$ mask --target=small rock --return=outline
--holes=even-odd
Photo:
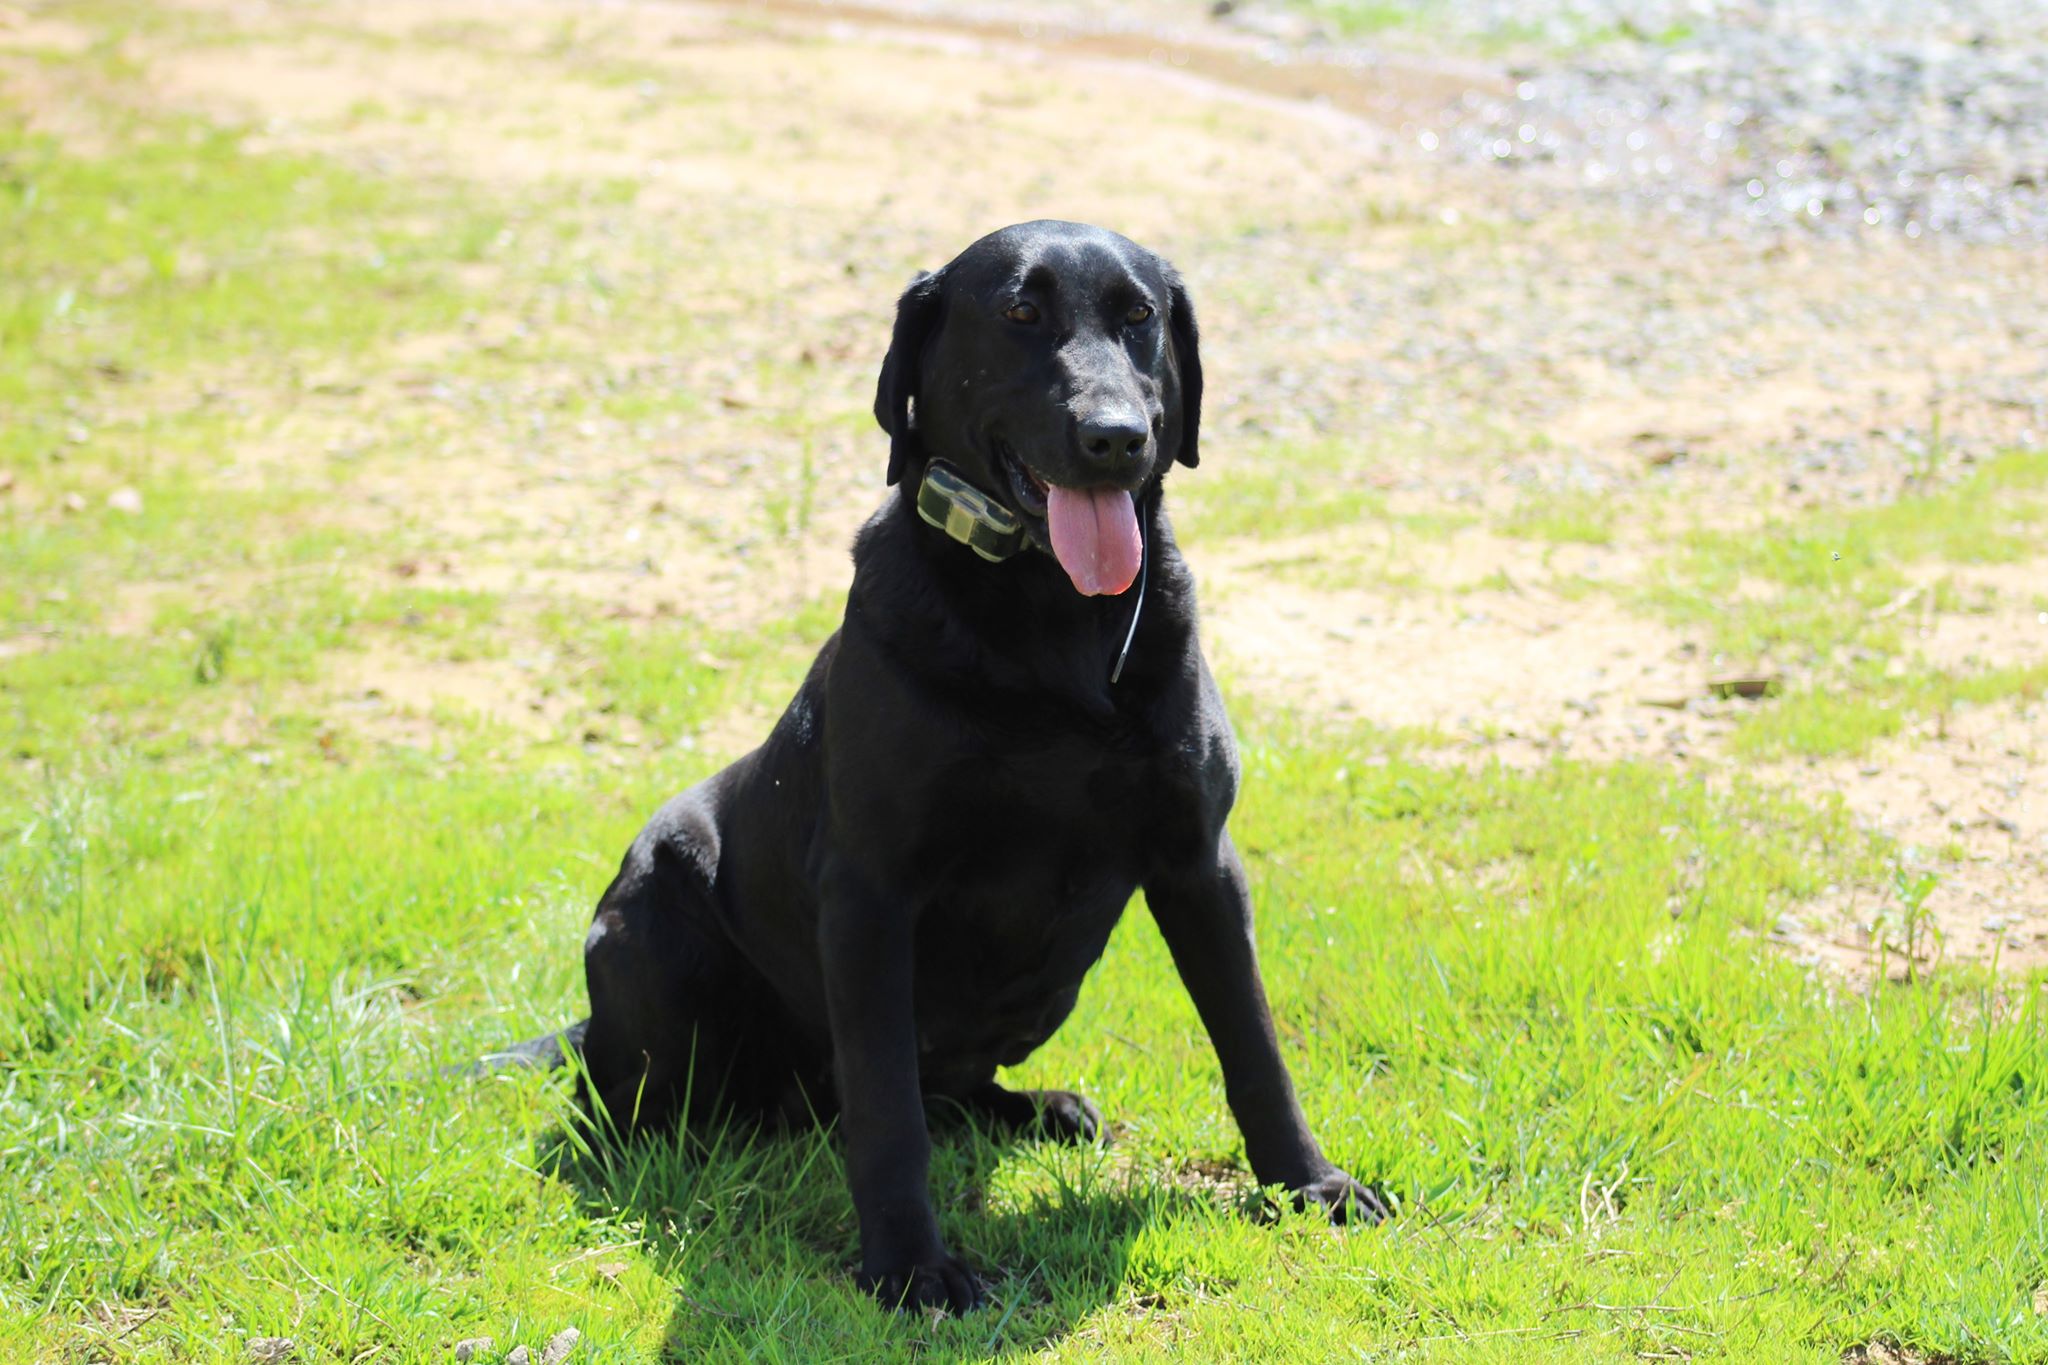
[[[1754,675],[1750,676],[1735,676],[1709,680],[1706,685],[1708,693],[1719,699],[1744,698],[1752,699],[1775,695],[1781,688],[1781,680],[1775,675]]]
[[[76,513],[84,511],[86,507],[86,502],[83,496],[76,492],[66,493],[62,501],[62,506],[67,512]]]
[[[503,1365],[530,1365],[530,1356],[528,1348],[523,1345],[516,1345],[506,1357]]]
[[[489,1336],[461,1340],[454,1346],[454,1357],[458,1365],[466,1365],[474,1358],[492,1353],[495,1348],[495,1340]]]
[[[249,1356],[252,1360],[270,1365],[288,1360],[296,1349],[292,1339],[279,1337],[258,1337],[249,1339],[247,1346]]]
[[[1988,821],[2001,832],[2011,836],[2017,836],[2020,832],[2018,824],[2009,818],[1980,805],[1980,809]]]
[[[139,515],[143,510],[143,500],[139,491],[131,487],[122,487],[109,494],[105,502],[110,509],[132,515]]]
[[[570,1325],[551,1337],[541,1352],[540,1365],[561,1365],[574,1350],[580,1339],[580,1330]]]

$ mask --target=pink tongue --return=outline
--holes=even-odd
[[[1053,486],[1048,490],[1048,521],[1054,554],[1082,595],[1118,595],[1127,590],[1139,572],[1142,544],[1131,494],[1114,488],[1086,491]]]

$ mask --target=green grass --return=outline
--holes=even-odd
[[[419,329],[452,322],[463,297],[446,284],[447,267],[479,258],[497,225],[487,214],[474,216],[448,241],[454,205],[441,205],[430,234],[394,189],[329,161],[248,151],[245,132],[185,120],[142,118],[102,107],[118,146],[98,156],[70,155],[53,137],[29,132],[17,112],[0,113],[0,394],[0,401],[46,414],[55,395],[87,393],[161,367],[200,365],[235,352],[275,363],[308,346],[330,353],[392,338],[395,320]],[[10,463],[47,452],[58,438],[53,415],[10,425],[0,453]],[[67,63],[63,76],[86,81],[90,68]]]
[[[1296,5],[1346,37],[1374,37],[1403,34],[1464,42],[1483,54],[1501,54],[1533,48],[1554,55],[1580,53],[1619,42],[1638,42],[1670,47],[1692,36],[1692,26],[1681,22],[1649,30],[1627,20],[1618,23],[1598,22],[1564,8],[1547,23],[1503,18],[1474,23],[1451,0],[1296,0]]]
[[[546,626],[568,654],[572,667],[583,665],[582,681],[600,715],[629,717],[657,735],[687,734],[742,702],[780,706],[793,691],[820,643],[836,628],[843,609],[843,594],[833,593],[816,598],[791,617],[748,632],[710,632],[682,620],[632,625],[615,622],[587,625],[568,615],[551,615]]]
[[[1866,752],[1875,742],[1898,734],[1915,721],[1938,720],[1960,707],[2008,699],[2036,701],[2048,690],[2048,665],[2010,667],[1965,674],[1926,672],[1891,679],[1865,671],[1822,688],[1814,688],[1765,703],[1744,719],[1730,739],[1732,752],[1743,757],[1773,758],[1791,755],[1819,757]]]
[[[5,994],[0,1022],[0,1166],[14,1195],[0,1210],[0,1350],[17,1357],[90,1341],[103,1304],[155,1312],[113,1348],[119,1358],[228,1358],[244,1335],[294,1335],[328,1358],[440,1359],[461,1336],[535,1340],[574,1322],[598,1359],[760,1353],[800,1360],[898,1355],[1158,1353],[1194,1341],[1206,1356],[1321,1359],[1350,1342],[1415,1358],[1520,1359],[1528,1348],[1589,1360],[1676,1346],[1723,1359],[1831,1359],[1876,1335],[1994,1358],[2048,1358],[2048,1331],[2025,1305],[2048,1271],[2048,1230],[2040,1216],[2048,1045],[2035,991],[1995,1012],[1953,983],[1843,1003],[1757,943],[1779,904],[1875,869],[1876,853],[1833,818],[1631,767],[1450,772],[1387,756],[1380,743],[1277,731],[1250,749],[1238,833],[1257,887],[1269,984],[1310,1115],[1334,1154],[1397,1189],[1411,1213],[1387,1230],[1334,1234],[1303,1218],[1264,1228],[1246,1215],[1242,1153],[1208,1044],[1142,911],[1127,918],[1068,1028],[1018,1078],[1087,1088],[1118,1121],[1109,1152],[995,1146],[971,1132],[942,1142],[933,1180],[949,1236],[994,1278],[992,1312],[938,1325],[877,1314],[846,1279],[854,1228],[832,1143],[814,1136],[584,1153],[558,1088],[535,1078],[451,1082],[439,1065],[577,1013],[579,927],[638,819],[694,769],[506,771],[466,760],[169,772],[138,762],[20,788],[4,808]]]
[[[1992,459],[1946,487],[1935,486],[1874,506],[1823,511],[1803,519],[1774,521],[1752,531],[1696,531],[1652,569],[1649,584],[1637,591],[1639,603],[1678,624],[1703,631],[1713,651],[1737,661],[1774,660],[1805,665],[1810,677],[1797,691],[1759,703],[1737,726],[1729,745],[1738,758],[1822,757],[1862,753],[1917,721],[1938,720],[1959,707],[2009,698],[2038,699],[2048,682],[2048,669],[2023,665],[1958,674],[1918,668],[1894,677],[1885,661],[1913,657],[1904,628],[1924,605],[1946,612],[1977,609],[1987,597],[1972,598],[1947,577],[1931,579],[1922,566],[2014,563],[2039,557],[2048,523],[2048,451],[2013,451]]]
[[[1653,572],[1642,603],[1679,624],[1706,627],[1717,651],[1752,658],[1786,650],[1818,657],[1849,646],[1894,650],[1899,644],[1897,617],[1884,614],[1909,586],[1908,568],[1929,562],[1984,564],[2016,562],[2039,556],[2048,522],[2048,451],[2013,451],[1988,462],[1950,487],[1868,507],[1825,511],[1797,521],[1774,521],[1752,531],[1694,531]]]
[[[1299,442],[1261,442],[1230,451],[1224,460],[1206,461],[1199,475],[1173,479],[1170,505],[1179,537],[1189,543],[1234,538],[1302,537],[1371,522],[1396,535],[1438,539],[1475,522],[1475,517],[1453,512],[1393,512],[1386,494],[1371,481],[1384,467],[1384,450],[1341,439],[1325,438]]]
[[[1175,481],[1173,504],[1176,526],[1183,538],[1225,538],[1242,536],[1305,535],[1384,517],[1385,495],[1364,483],[1365,468],[1351,448],[1335,442],[1248,451],[1220,476]]]
[[[1464,41],[1483,54],[1502,54],[1531,49],[1562,57],[1624,42],[1673,46],[1692,36],[1694,29],[1683,21],[1648,30],[1626,19],[1618,23],[1598,22],[1564,8],[1548,21],[1497,19],[1475,24],[1459,13],[1459,7],[1444,0],[1296,0],[1345,35],[1369,36],[1400,32]]]
[[[1613,543],[1615,511],[1612,496],[1586,493],[1524,496],[1499,523],[1500,533],[1514,537],[1562,543],[1605,545]]]
[[[1763,941],[1777,917],[1835,886],[1882,880],[1893,859],[1835,811],[1646,766],[1446,767],[1420,761],[1421,738],[1313,730],[1274,713],[1248,716],[1244,795],[1233,825],[1254,882],[1269,991],[1306,1108],[1334,1156],[1399,1193],[1408,1212],[1380,1231],[1261,1219],[1210,1046],[1140,905],[1132,908],[1066,1029],[1013,1079],[1088,1090],[1116,1124],[1106,1151],[1000,1144],[970,1129],[942,1137],[932,1178],[947,1236],[991,1277],[994,1307],[960,1322],[883,1315],[852,1288],[854,1222],[832,1136],[711,1134],[608,1152],[589,1148],[557,1077],[448,1078],[441,1067],[579,1013],[581,931],[626,842],[657,803],[710,768],[685,739],[786,696],[839,611],[834,593],[743,633],[672,617],[619,620],[534,592],[451,590],[386,572],[420,548],[331,516],[351,474],[340,459],[288,458],[246,479],[221,472],[282,429],[252,391],[306,394],[293,371],[344,359],[374,374],[385,341],[451,323],[481,298],[452,268],[498,260],[497,211],[463,186],[389,182],[324,159],[256,152],[241,134],[88,96],[106,145],[68,148],[0,109],[0,465],[20,479],[0,525],[0,1101],[0,1361],[244,1361],[252,1336],[292,1336],[305,1361],[445,1361],[461,1337],[537,1344],[570,1323],[586,1334],[575,1361],[916,1359],[1833,1360],[1875,1338],[1968,1360],[2048,1361],[2048,1324],[2030,1305],[2048,1275],[2048,1033],[2040,985],[1956,971],[1861,998],[1809,979]],[[1906,561],[2020,556],[2037,528],[2041,466],[2013,456],[1946,494],[1773,532],[1770,547],[1694,536],[1662,586],[1669,609],[1701,621],[1725,578],[1765,581],[1800,622],[1893,593]],[[331,680],[371,650],[426,664],[530,667],[541,690],[581,698],[563,734],[520,739],[486,716],[437,709],[400,738],[357,726]],[[1328,528],[1386,511],[1353,449],[1258,451],[1234,477],[1177,482],[1194,535]],[[2040,689],[2037,674],[1864,684],[1898,715]],[[803,447],[851,411],[768,430],[789,487],[763,511],[777,534],[802,535],[812,513]],[[1886,722],[1798,713],[1789,696],[1757,752],[1841,748]],[[474,364],[506,383],[537,359],[602,375],[609,330],[572,345],[544,335]],[[614,418],[691,413],[660,373],[633,386],[558,385]],[[518,240],[559,256],[542,289],[577,283],[576,220],[527,205]],[[652,262],[609,317],[628,332],[667,306]],[[1583,538],[1598,512],[1546,510],[1528,533]],[[123,74],[107,43],[66,71],[88,86]],[[714,335],[674,322],[647,332],[685,352]],[[548,303],[589,323],[595,290]],[[108,492],[138,488],[141,513],[108,511]]]
[[[104,623],[125,594],[156,587],[173,600],[192,600],[209,577],[257,583],[330,572],[356,546],[331,523],[332,492],[317,461],[280,461],[259,480],[223,477],[224,452],[271,437],[291,414],[300,368],[451,324],[470,299],[449,282],[454,269],[475,261],[496,219],[442,188],[389,185],[328,160],[250,151],[245,130],[137,111],[104,93],[135,77],[120,59],[98,50],[76,59],[48,58],[52,79],[67,84],[109,145],[81,152],[29,127],[22,110],[0,105],[0,413],[0,469],[16,486],[0,511],[0,633],[26,633],[55,642],[24,667],[94,685],[109,678],[114,641],[75,637]],[[120,683],[137,698],[176,667],[145,643],[134,675]],[[140,494],[141,511],[123,514],[107,503],[117,488]],[[289,615],[268,600],[243,635]],[[63,709],[75,718],[91,708],[68,698]],[[304,638],[305,658],[329,642]]]

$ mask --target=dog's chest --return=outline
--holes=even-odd
[[[915,970],[918,1028],[926,1068],[936,1081],[951,1070],[961,1070],[969,1084],[995,1066],[1019,1063],[1052,1034],[1073,1007],[1085,974],[1099,958],[1138,882],[1134,870],[1043,851],[1030,874],[995,880],[969,878],[941,887],[919,923]]]
[[[928,903],[934,910],[946,902],[979,907],[975,918],[987,928],[1004,925],[1016,939],[1060,938],[1087,909],[1127,896],[1138,880],[1159,822],[1173,819],[1174,789],[1156,756],[1075,745],[991,752],[953,764],[929,789],[917,840],[938,897]],[[1048,918],[1048,906],[1064,912]]]
[[[1058,1027],[1145,873],[1146,851],[1173,799],[1156,762],[1145,756],[1044,752],[1005,757],[951,776],[930,814],[923,846],[933,873],[920,912],[916,957],[919,1028],[928,1069],[958,1065],[966,1071],[1019,1061]]]

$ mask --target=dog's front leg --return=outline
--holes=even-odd
[[[981,1289],[973,1273],[943,1246],[928,1191],[929,1140],[920,1086],[913,988],[913,922],[909,909],[874,895],[843,871],[827,878],[820,911],[819,935],[848,1178],[861,1232],[860,1284],[888,1306],[902,1308],[938,1307],[961,1313],[981,1304]]]
[[[1215,1048],[1223,1071],[1228,1102],[1245,1138],[1247,1157],[1260,1184],[1281,1185],[1295,1193],[1297,1208],[1311,1202],[1327,1208],[1332,1221],[1378,1221],[1390,1212],[1384,1195],[1354,1179],[1327,1159],[1308,1128],[1278,1044],[1257,963],[1250,901],[1243,869],[1227,833],[1221,832],[1213,849],[1190,861],[1160,869],[1144,882],[1147,902]]]

